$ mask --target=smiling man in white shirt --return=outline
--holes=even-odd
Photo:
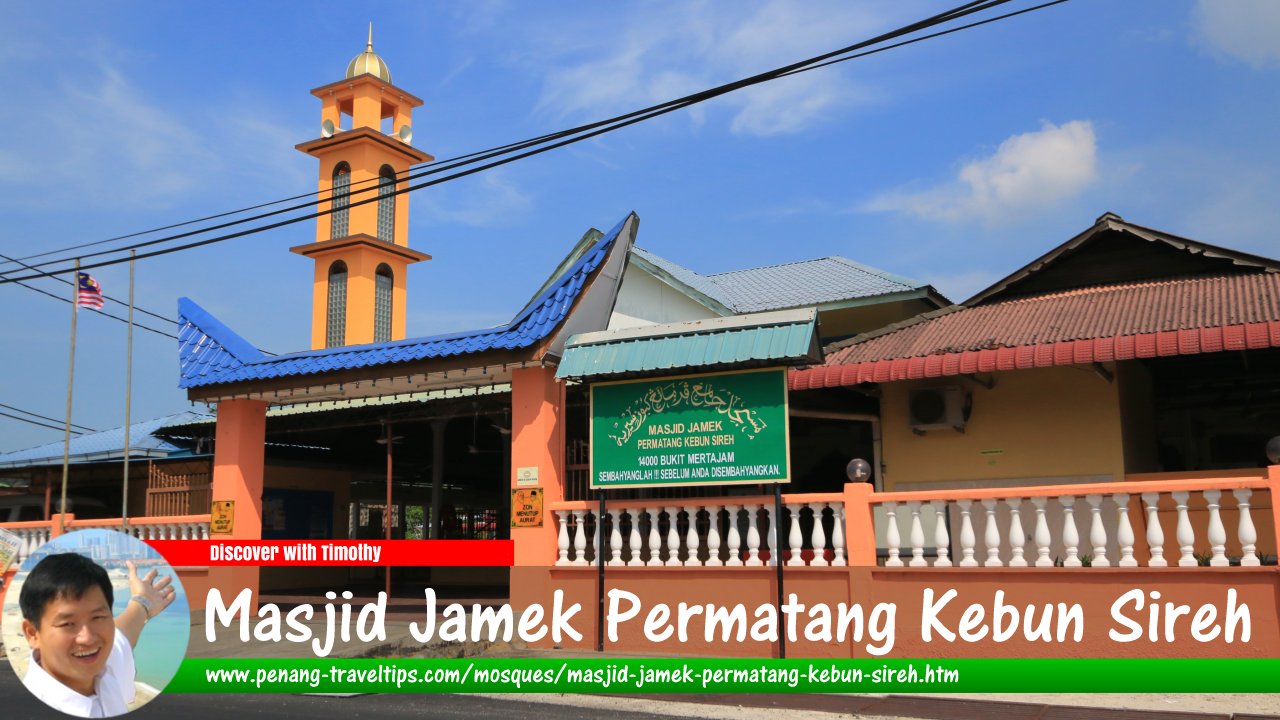
[[[131,598],[125,610],[113,619],[111,611],[115,595],[107,571],[89,559],[71,552],[47,556],[31,570],[22,586],[19,603],[23,617],[22,630],[33,652],[23,684],[39,699],[61,712],[80,717],[110,717],[125,713],[134,698],[135,665],[133,651],[146,621],[166,608],[176,597],[168,576],[157,580],[155,570],[140,579],[132,561],[128,563]]]

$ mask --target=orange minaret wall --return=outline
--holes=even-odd
[[[392,238],[378,237],[379,179],[384,166],[396,172],[396,189],[402,189],[409,183],[403,179],[412,166],[435,159],[403,140],[399,130],[411,127],[412,109],[422,105],[422,100],[392,85],[385,64],[373,53],[371,40],[367,51],[353,60],[346,79],[311,90],[321,101],[322,134],[330,135],[295,146],[319,160],[319,211],[331,211],[335,169],[345,163],[350,176],[346,232],[339,237],[334,236],[334,213],[318,217],[316,242],[290,249],[294,252],[311,258],[315,261],[311,334],[311,349],[327,347],[330,269],[340,260],[347,268],[343,339],[340,345],[375,343],[375,312],[377,269],[386,264],[392,276],[390,340],[404,339],[407,301],[406,280],[407,266],[431,257],[408,247],[409,194],[395,195]],[[383,120],[390,121],[391,134],[383,132]],[[374,70],[352,75],[357,66]]]

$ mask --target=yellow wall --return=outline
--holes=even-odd
[[[1118,389],[1087,367],[1061,367],[994,374],[995,388],[990,390],[961,378],[885,383],[881,400],[886,490],[893,490],[896,484],[944,481],[1088,477],[1095,479],[1123,480],[1125,468]],[[910,430],[908,420],[908,392],[913,388],[960,386],[972,394],[972,412],[964,433],[948,430],[933,430],[920,437]],[[1004,451],[997,454],[986,454],[982,451]]]

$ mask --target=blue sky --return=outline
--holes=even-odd
[[[929,282],[958,301],[1078,232],[1108,209],[1141,224],[1263,255],[1280,256],[1280,3],[1258,0],[1205,2],[1073,0],[1066,5],[738,93],[582,144],[411,195],[410,245],[435,257],[409,271],[409,336],[486,326],[509,320],[587,227],[608,228],[632,209],[642,218],[638,244],[704,274],[836,254]],[[9,109],[0,143],[0,254],[21,256],[314,190],[317,163],[292,147],[318,136],[319,104],[307,91],[339,79],[374,22],[375,48],[389,64],[396,84],[426,100],[414,120],[414,145],[443,159],[654,103],[843,46],[946,8],[949,3],[881,2],[529,3],[9,3],[0,22],[0,90]],[[302,224],[138,264],[138,305],[174,317],[177,297],[187,294],[252,342],[276,353],[307,349],[312,263],[286,249],[314,239],[314,223]],[[0,286],[1,402],[57,418],[64,414],[70,306],[11,284]],[[73,422],[101,429],[123,422],[124,324],[81,312]],[[177,383],[176,342],[140,331],[135,336],[134,420],[187,409]],[[0,417],[0,451],[58,440],[61,434]],[[94,272],[109,294],[126,298],[128,271],[121,265]],[[65,287],[45,279],[34,284],[60,295]]]

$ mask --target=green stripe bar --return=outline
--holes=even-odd
[[[1058,692],[1083,693],[1160,693],[1280,692],[1280,659],[958,659],[864,660],[698,658],[536,658],[410,659],[186,659],[165,692],[198,693],[465,693],[470,692],[653,693],[1035,693]]]

